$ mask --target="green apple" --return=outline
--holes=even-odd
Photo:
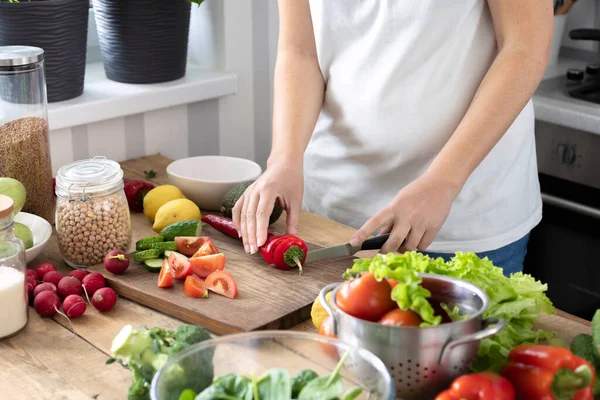
[[[14,222],[14,228],[15,236],[22,240],[26,249],[33,247],[33,235],[31,230],[25,225],[18,222]]]
[[[19,181],[15,179],[6,177],[2,177],[0,180],[0,194],[5,195],[12,198],[14,203],[14,215],[18,214],[24,206],[26,199],[26,190],[23,184]]]

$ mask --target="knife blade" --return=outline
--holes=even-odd
[[[373,250],[379,250],[385,243],[389,237],[389,233],[365,240],[360,246],[353,246],[349,243],[326,248],[309,251],[305,263],[337,258],[353,256],[356,253],[360,251]]]

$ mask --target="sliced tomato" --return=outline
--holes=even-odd
[[[168,262],[168,260],[164,260],[158,277],[158,287],[163,288],[173,287],[173,277],[170,266]]]
[[[167,261],[169,264],[171,272],[173,276],[176,280],[184,280],[188,276],[193,274],[190,262],[182,256],[175,253],[171,253],[167,259]]]
[[[207,277],[205,282],[207,289],[227,297],[233,299],[237,297],[238,291],[237,285],[233,277],[228,272],[222,271],[217,271],[212,273]]]
[[[218,254],[201,256],[202,257],[194,257],[189,259],[193,273],[203,279],[208,277],[212,273],[216,271],[222,271],[225,267],[225,255],[221,253]]]
[[[210,238],[206,236],[196,237],[190,237],[183,236],[179,237],[175,237],[174,240],[177,246],[178,252],[184,255],[188,256],[192,256],[208,241],[210,241]]]
[[[208,292],[203,281],[199,278],[193,275],[191,275],[186,277],[184,285],[184,295],[194,298],[203,298],[208,297]]]
[[[215,245],[213,243],[211,239],[209,239],[204,243],[202,245],[196,253],[194,253],[192,258],[202,257],[202,256],[218,254],[219,252]]]

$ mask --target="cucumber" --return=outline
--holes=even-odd
[[[146,260],[159,258],[161,251],[157,249],[148,249],[150,250],[145,250],[133,253],[133,258],[134,262],[138,263],[142,263]]]
[[[151,245],[150,249],[157,249],[161,251],[161,252],[168,251],[173,251],[177,250],[177,244],[173,241],[167,241],[169,242],[165,242],[155,243]]]
[[[171,253],[176,253],[174,254],[178,257],[182,257],[186,260],[188,260],[188,257],[176,251],[172,251],[168,250],[164,252],[164,258],[168,258],[169,257]]]
[[[200,236],[202,232],[202,222],[199,220],[189,220],[175,223],[168,226],[163,229],[160,233],[161,237],[162,235],[166,241],[172,241],[178,236]]]
[[[156,259],[149,259],[144,261],[144,264],[147,270],[151,272],[157,273],[161,270],[164,260],[159,258],[154,258]]]
[[[151,236],[153,237],[149,237],[141,239],[136,242],[136,249],[137,251],[146,250],[150,249],[153,244],[157,243],[164,242],[165,238],[162,236]]]

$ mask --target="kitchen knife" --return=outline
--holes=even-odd
[[[368,239],[359,246],[353,246],[349,243],[341,245],[309,251],[305,263],[329,259],[345,257],[351,256],[360,251],[371,250],[377,250],[381,249],[389,237],[389,234],[385,234]]]

